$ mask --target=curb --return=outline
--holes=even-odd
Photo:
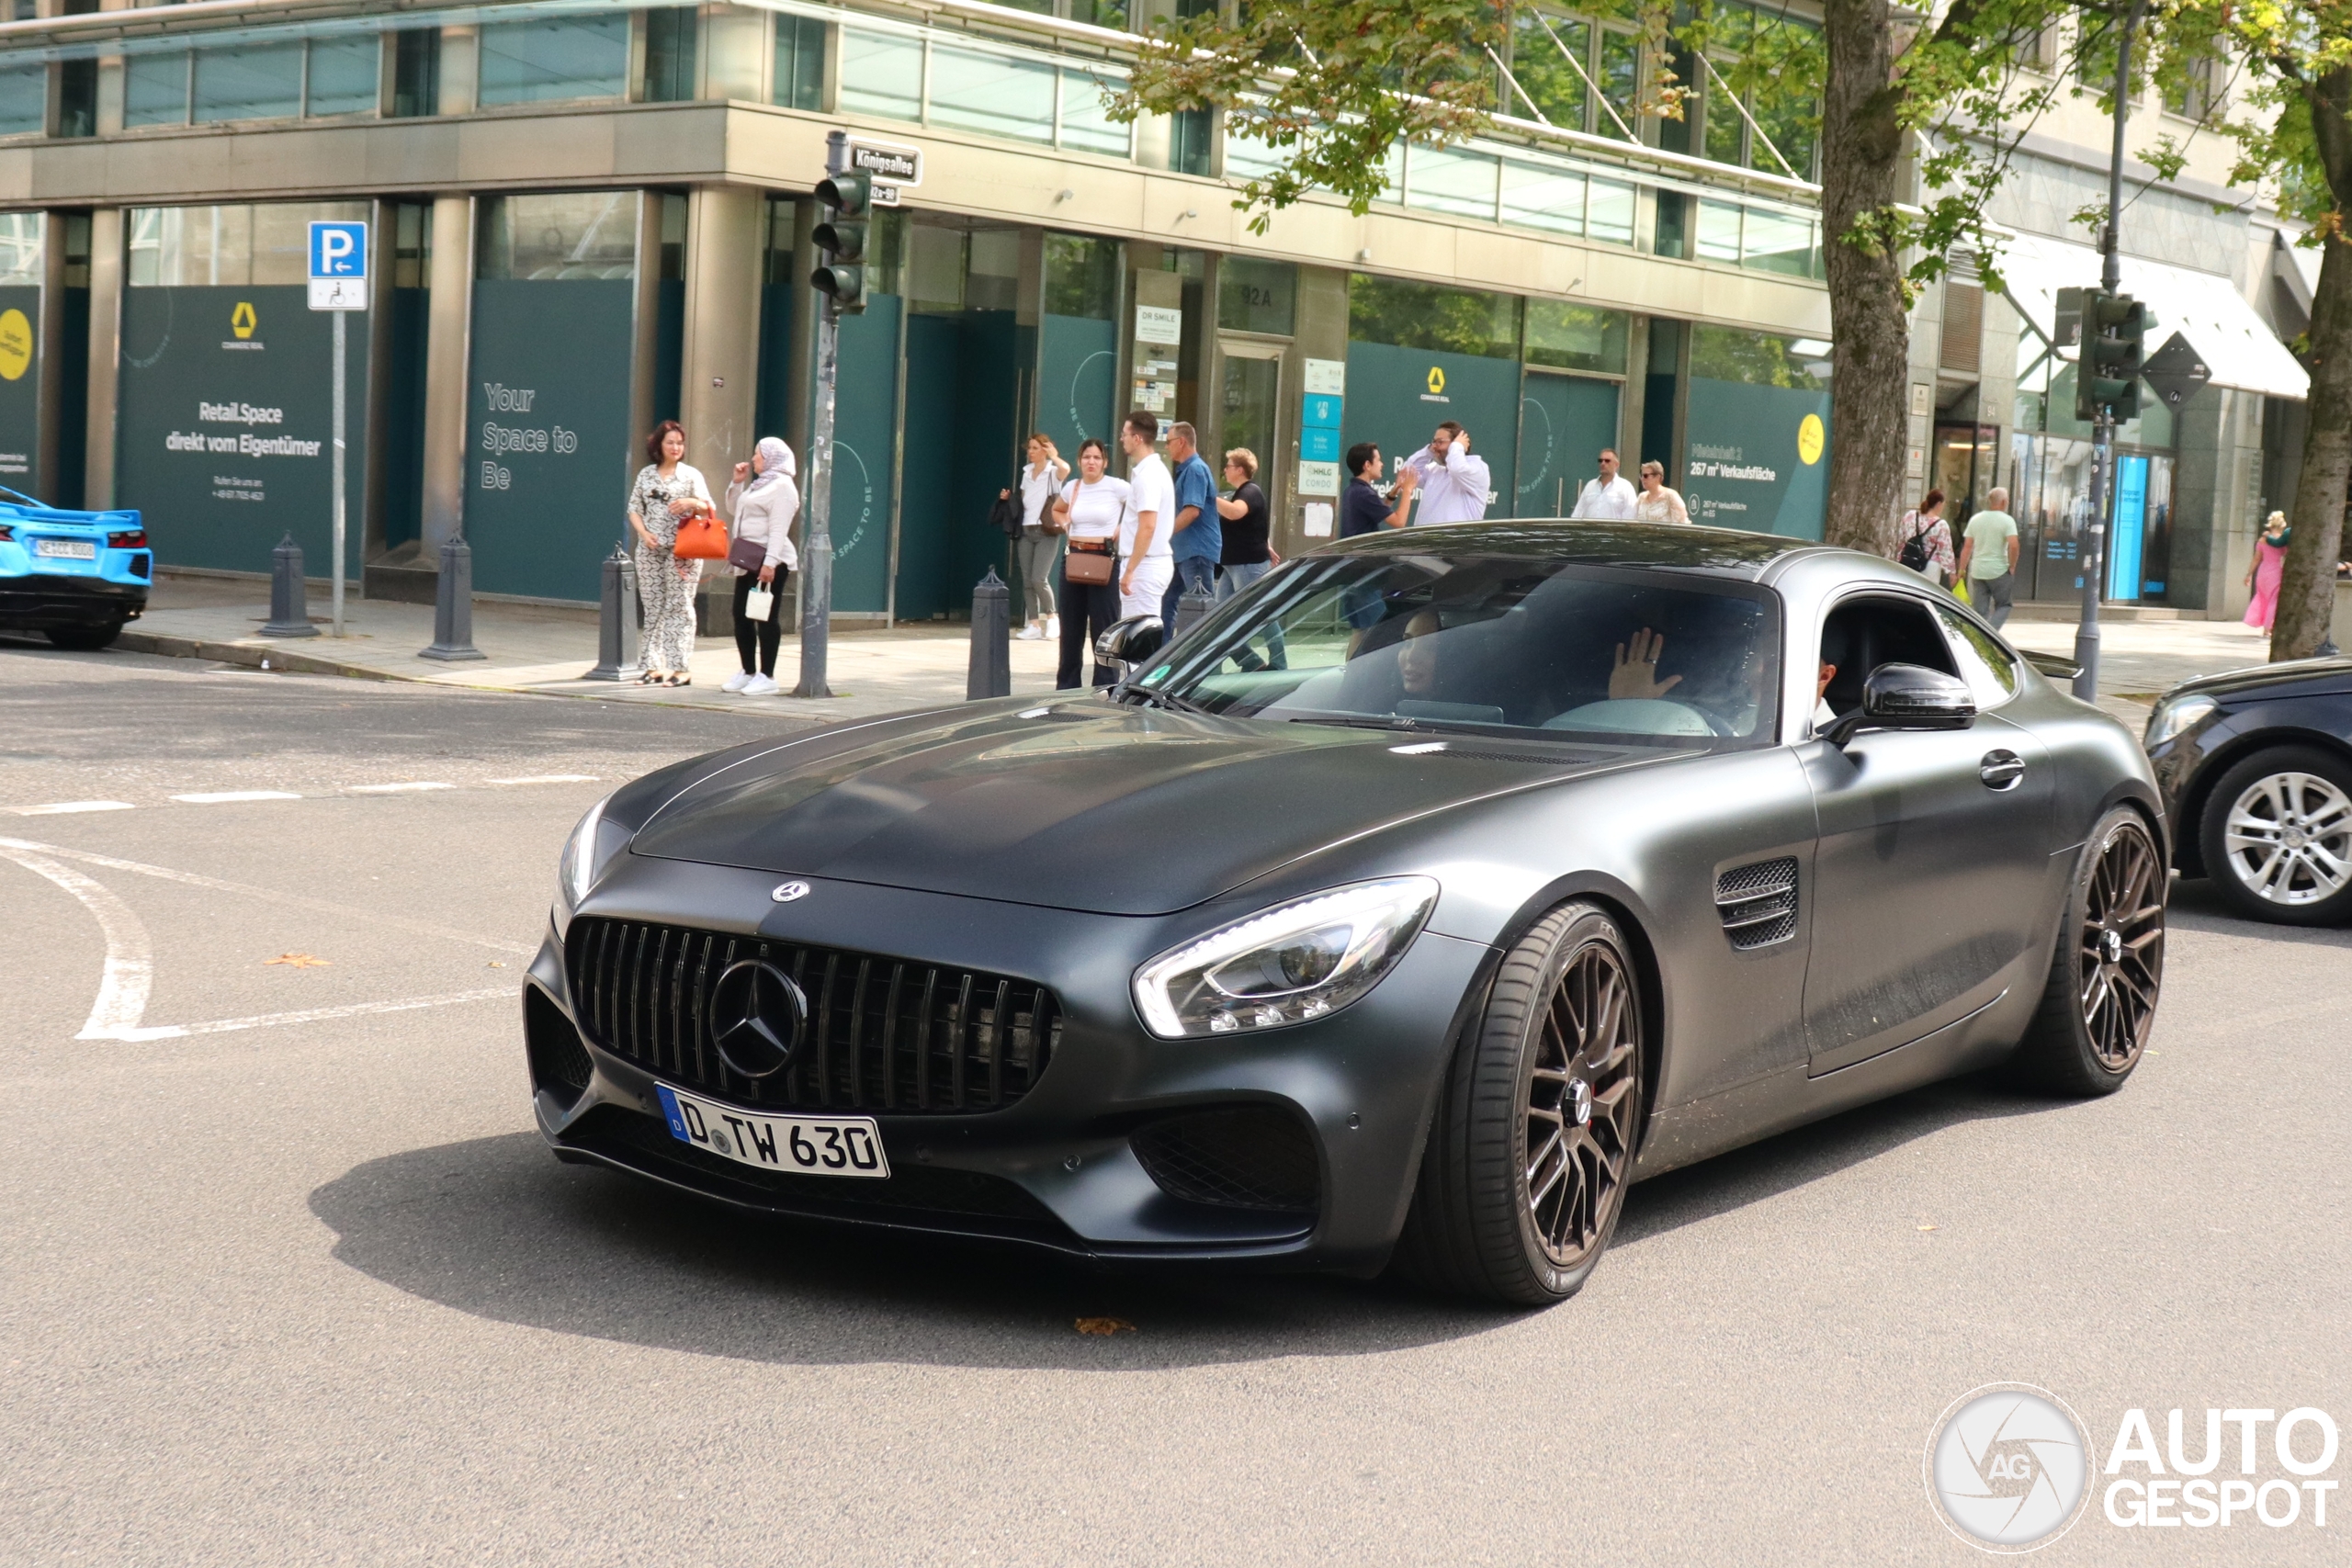
[[[290,641],[284,646],[258,646],[243,642],[223,642],[126,628],[113,645],[126,651],[161,656],[206,660],[259,669],[266,659],[272,670],[386,681],[415,681],[422,677],[396,673],[299,651],[300,641]]]

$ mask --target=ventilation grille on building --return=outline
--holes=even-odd
[[[1797,860],[1792,856],[1735,868],[1721,874],[1714,897],[1726,935],[1735,950],[1747,951],[1777,943],[1793,937],[1797,928]]]
[[[1946,369],[1973,375],[1980,373],[1984,300],[1984,291],[1981,283],[1961,281],[1955,277],[1947,281],[1944,291],[1940,356],[1940,366]]]

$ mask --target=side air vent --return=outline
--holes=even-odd
[[[1734,868],[1719,876],[1715,899],[1726,935],[1736,951],[1756,950],[1792,939],[1797,931],[1797,859],[1786,857]]]

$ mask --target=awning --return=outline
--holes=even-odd
[[[2312,311],[2323,254],[2318,249],[2298,244],[2283,231],[2275,232],[2272,272],[2286,286],[2298,305],[2307,315]]]
[[[2146,348],[2153,354],[2177,330],[2185,335],[2212,370],[2211,384],[2298,401],[2308,398],[2308,373],[2226,277],[2123,255],[2120,259],[2121,289],[2152,307],[2157,324]],[[2020,233],[2005,242],[1996,262],[2010,299],[2046,339],[2054,333],[2055,294],[2063,287],[2096,287],[2101,274],[2101,259],[2095,249],[2034,235]]]

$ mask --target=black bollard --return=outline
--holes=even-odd
[[[460,536],[453,536],[441,547],[435,613],[435,641],[417,656],[445,661],[479,660],[487,657],[473,647],[471,637],[470,549]]]
[[[1215,608],[1215,599],[1211,592],[1194,586],[1180,597],[1173,632],[1170,639],[1170,643],[1180,640]]]
[[[1010,649],[1010,589],[991,568],[975,589],[972,603],[967,701],[1011,695]]]
[[[302,552],[288,533],[273,552],[270,620],[260,628],[261,635],[276,637],[314,637],[320,634],[308,618]]]
[[[582,679],[615,682],[634,680],[639,674],[639,626],[634,566],[626,550],[616,545],[615,551],[602,564],[602,588],[600,604],[599,663]]]

